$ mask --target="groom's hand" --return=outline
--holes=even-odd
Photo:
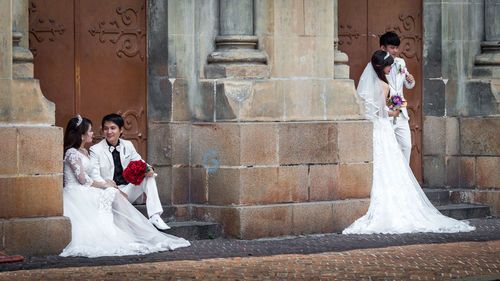
[[[413,75],[409,74],[406,75],[406,79],[409,83],[413,83],[414,79]]]

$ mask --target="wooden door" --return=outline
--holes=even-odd
[[[349,56],[350,76],[355,82],[356,86],[363,71],[375,50],[379,49],[379,37],[387,31],[394,31],[399,35],[401,42],[399,49],[399,56],[405,59],[409,72],[416,78],[416,86],[412,89],[404,89],[405,97],[408,102],[408,111],[410,119],[410,128],[412,136],[412,151],[410,165],[417,179],[422,183],[422,51],[422,0],[338,0],[338,10],[339,49]]]
[[[47,98],[56,103],[56,126],[65,127],[69,119],[78,113],[92,120],[97,141],[102,139],[101,122],[103,116],[113,112],[121,114],[125,120],[124,138],[132,140],[141,156],[146,157],[147,140],[146,129],[147,120],[146,113],[146,0],[30,0],[30,50],[34,53],[35,78],[39,79],[42,91]]]

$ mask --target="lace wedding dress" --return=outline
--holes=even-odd
[[[91,187],[92,180],[89,176],[94,168],[88,156],[71,147],[66,151],[64,159],[64,182],[63,197],[64,215],[70,218],[72,227],[72,240],[60,255],[65,256],[82,256],[89,257],[135,255],[169,250],[191,245],[187,240],[159,232],[135,207],[131,205],[125,197],[121,195],[118,189],[110,187],[106,189]]]
[[[431,232],[440,232],[445,233],[473,231],[475,228],[464,221],[458,221],[443,215],[430,203],[413,174],[398,145],[390,120],[387,115],[388,109],[385,105],[385,97],[381,81],[377,76],[370,62],[364,71],[357,89],[358,93],[365,103],[365,113],[367,118],[373,122],[373,181],[368,212],[343,231],[344,234],[396,233]]]

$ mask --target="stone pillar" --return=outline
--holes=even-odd
[[[63,216],[62,193],[62,156],[63,144],[62,129],[54,126],[55,116],[55,106],[43,96],[37,80],[33,78],[32,54],[27,49],[28,44],[26,39],[28,22],[28,0],[17,1],[1,0],[0,5],[0,76],[0,137],[2,141],[0,152],[3,160],[0,165],[0,251],[8,254],[37,255],[59,254],[71,239],[71,227],[69,219]]]
[[[348,58],[347,54],[341,52],[338,48],[338,41],[339,43],[338,34],[338,0],[334,0],[334,79],[349,79],[349,71]]]
[[[496,0],[485,0],[484,20],[484,24],[485,40],[481,44],[482,54],[476,57],[475,65],[491,65],[500,66],[500,19],[498,15],[500,14],[500,2]],[[496,74],[495,72],[496,77],[500,77],[500,72],[499,74],[497,69]]]
[[[254,35],[254,0],[219,0],[219,36],[215,37],[216,50],[208,56],[208,64],[205,69],[205,76],[210,79],[215,78],[264,78],[269,77],[269,69],[267,65],[267,54],[263,51],[258,49],[258,37]]]

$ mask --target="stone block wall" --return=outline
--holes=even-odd
[[[424,117],[423,142],[423,174],[424,186],[451,189],[454,202],[489,204],[492,215],[500,215],[500,168],[499,139],[500,121],[498,115],[500,108],[499,88],[500,74],[500,67],[495,64],[495,51],[484,53],[481,47],[491,34],[500,31],[500,26],[491,15],[499,6],[491,7],[492,1],[482,1],[453,2],[424,0],[423,76],[423,113]],[[482,56],[489,58],[490,62],[486,64],[477,64],[483,60]]]
[[[246,239],[273,236],[340,231],[366,212],[369,204],[372,162],[371,137],[371,123],[363,119],[362,105],[356,94],[353,81],[346,79],[334,80],[334,6],[332,1],[277,1],[273,0],[237,1],[164,1],[149,2],[150,8],[148,53],[156,60],[148,62],[148,161],[156,167],[162,203],[174,206],[168,215],[172,219],[194,219],[219,221],[228,235]],[[207,63],[207,57],[221,57],[215,46],[215,36],[226,35],[231,16],[220,19],[219,9],[222,2],[228,5],[248,7],[248,3],[253,3],[252,36],[258,36],[258,50],[268,58],[265,64],[254,65],[242,63],[225,64]],[[168,40],[168,54],[161,48]]]

